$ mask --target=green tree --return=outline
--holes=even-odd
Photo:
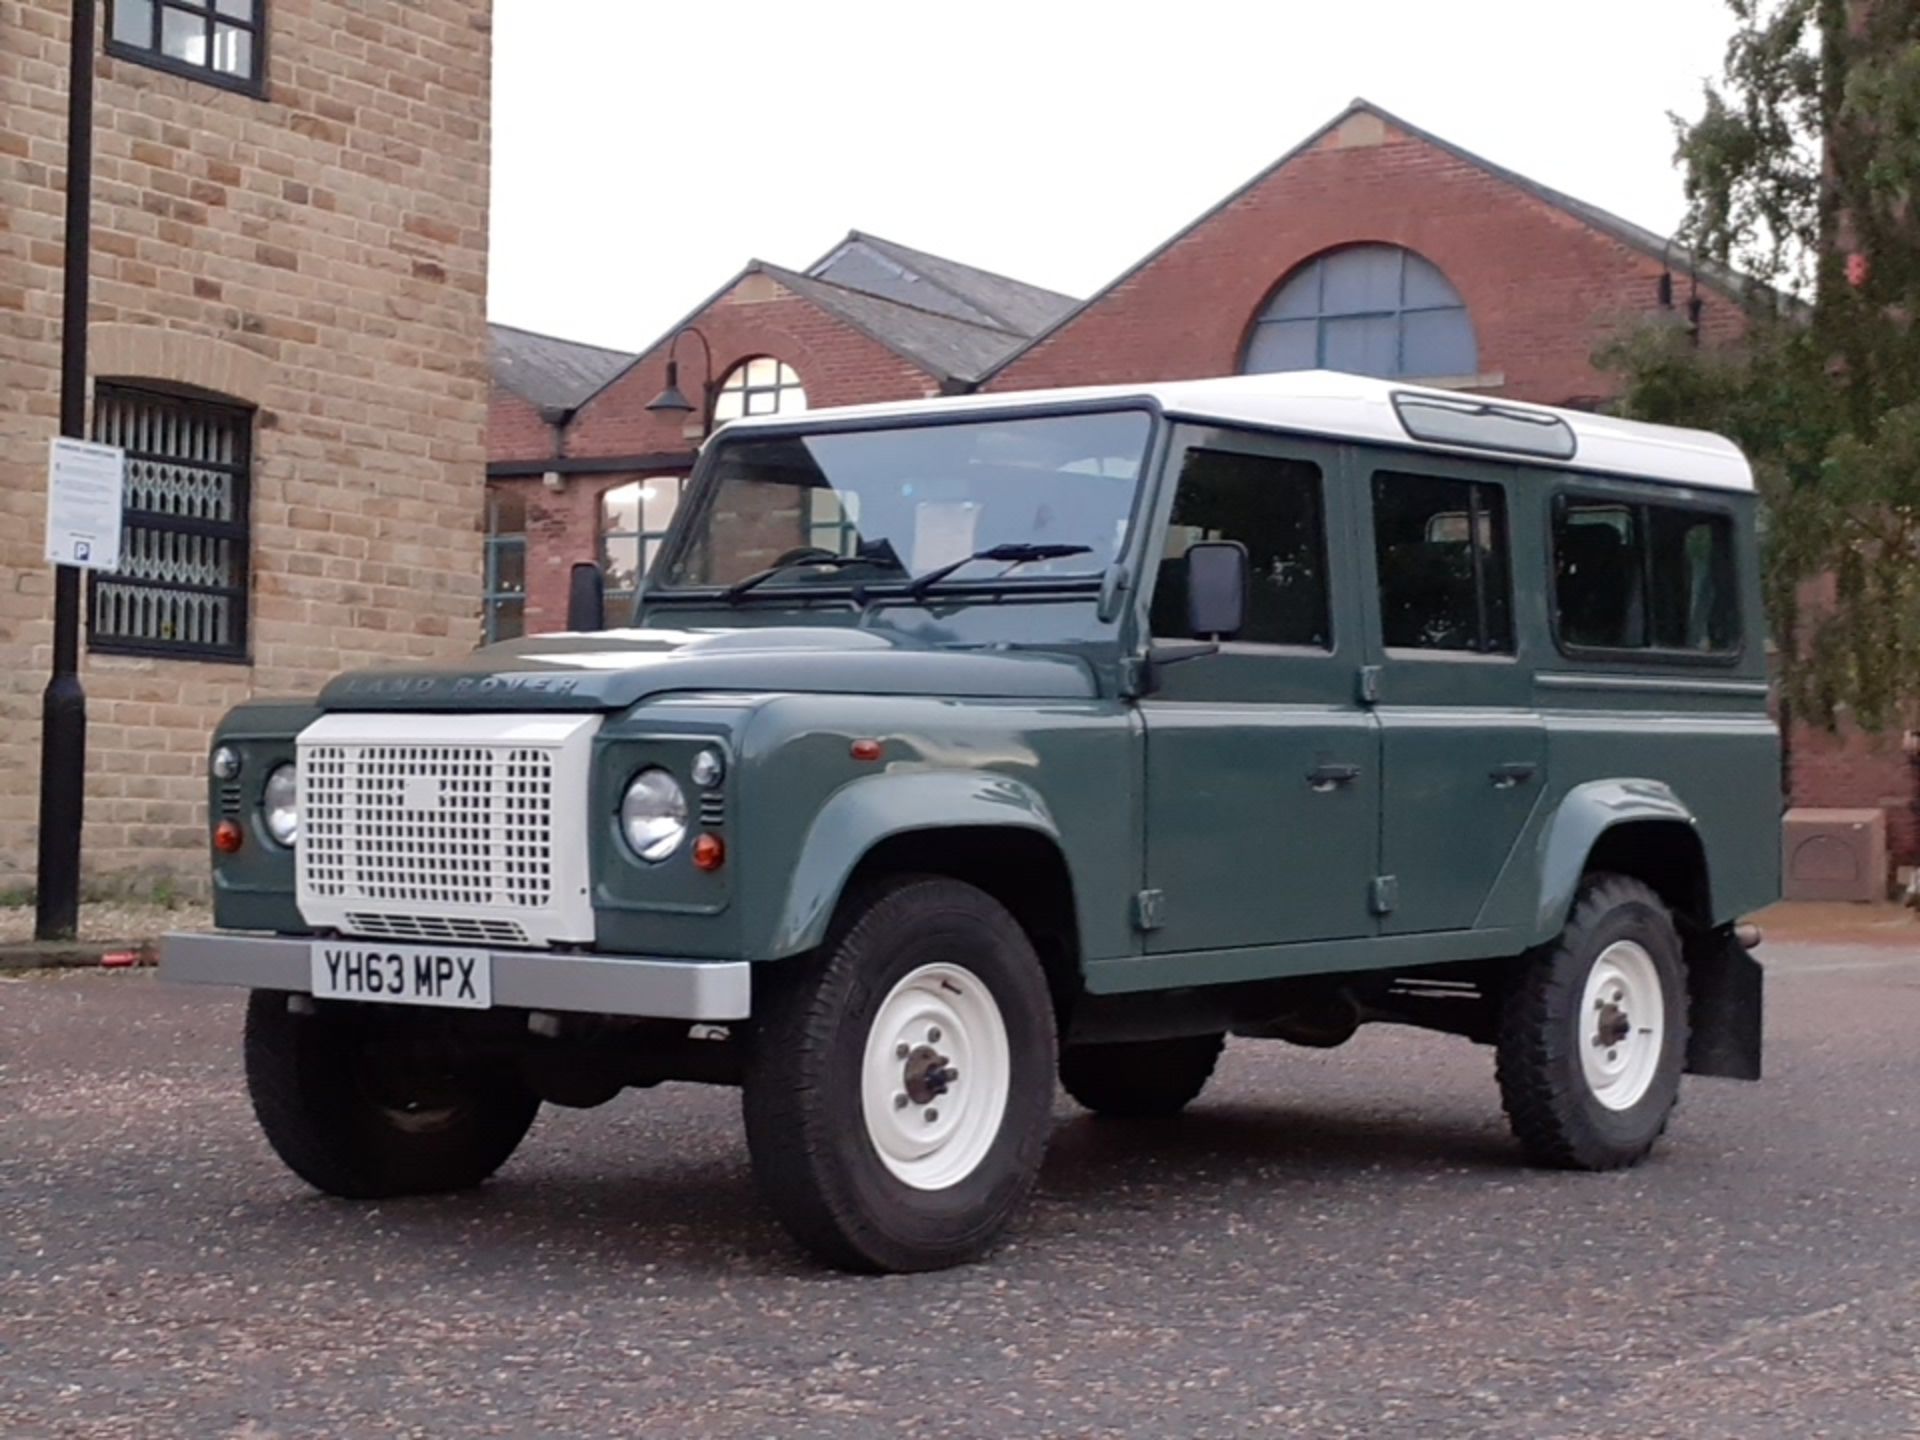
[[[1766,507],[1765,589],[1786,699],[1802,716],[1832,723],[1840,707],[1870,730],[1913,717],[1920,694],[1920,336],[1914,325],[1920,303],[1920,0],[1728,0],[1736,24],[1721,78],[1708,86],[1699,116],[1675,119],[1690,211],[1681,236],[1702,269],[1714,268],[1742,293],[1749,329],[1739,346],[1700,349],[1675,325],[1651,326],[1614,344],[1606,360],[1625,375],[1624,410],[1640,417],[1715,429],[1736,439],[1752,459]]]

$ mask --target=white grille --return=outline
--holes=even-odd
[[[584,807],[588,755],[597,717],[337,715],[324,718],[301,735],[299,746],[302,831],[298,849],[299,895],[304,918],[350,932],[390,938],[465,939],[510,944],[592,939],[586,881]]]

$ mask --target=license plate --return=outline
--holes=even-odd
[[[320,998],[478,1009],[491,1007],[490,956],[482,951],[342,941],[314,942],[310,956],[312,994]]]

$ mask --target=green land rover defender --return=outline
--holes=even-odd
[[[1762,985],[1742,916],[1777,897],[1779,738],[1769,718],[1750,471],[1733,445],[1696,433],[1317,372],[894,404],[730,423],[711,440],[633,613],[607,629],[597,571],[576,570],[569,630],[488,648],[453,666],[344,674],[310,700],[243,704],[220,722],[209,756],[216,933],[168,936],[162,964],[170,979],[248,987],[244,1066],[257,1117],[284,1162],[324,1192],[366,1198],[475,1186],[510,1157],[543,1102],[586,1107],[668,1079],[740,1085],[753,1169],[779,1219],[815,1254],[846,1268],[912,1271],[958,1263],[989,1249],[1035,1185],[1059,1080],[1079,1104],[1110,1117],[1169,1116],[1201,1093],[1229,1035],[1332,1047],[1370,1020],[1410,1024],[1488,1043],[1518,1147],[1544,1165],[1603,1170],[1640,1161],[1668,1123],[1683,1073],[1758,1077]]]

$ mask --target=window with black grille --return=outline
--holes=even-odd
[[[88,646],[98,652],[240,660],[246,659],[251,411],[241,407],[103,382],[96,385],[93,437],[126,450],[125,523],[120,570],[92,577]]]

